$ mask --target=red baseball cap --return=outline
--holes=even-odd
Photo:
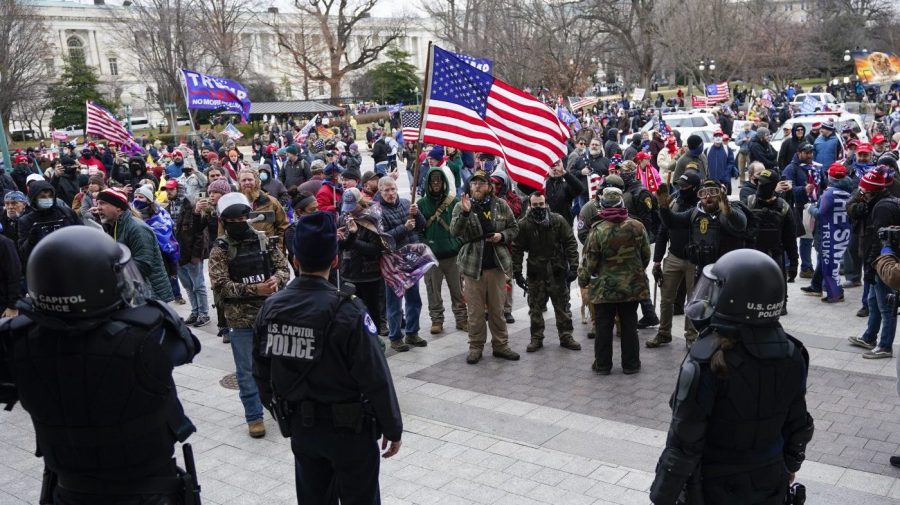
[[[178,187],[178,181],[174,179],[169,179],[166,181],[165,188],[168,189],[177,189]]]
[[[866,153],[864,152],[872,153],[873,151],[872,145],[868,143],[859,143],[858,147],[857,148],[857,153]]]
[[[885,142],[886,140],[885,136],[881,134],[875,134],[871,139],[871,143],[873,144],[877,144]]]
[[[644,160],[646,159],[647,160],[651,159],[651,155],[648,153],[643,151],[639,151],[641,152],[636,153],[635,158],[636,161]]]
[[[847,176],[847,167],[843,163],[839,162],[834,162],[828,169],[828,176],[837,179],[841,179]]]
[[[855,148],[859,146],[860,144],[859,140],[855,139],[852,139],[847,142],[847,147],[853,147]]]
[[[811,125],[811,129],[820,129],[822,126],[822,122],[815,122]]]

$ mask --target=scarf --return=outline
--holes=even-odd
[[[612,208],[604,208],[600,210],[599,215],[600,219],[614,223],[620,223],[624,221],[628,218],[628,213],[627,208],[621,207],[616,207]]]

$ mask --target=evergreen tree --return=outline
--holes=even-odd
[[[416,67],[407,61],[411,54],[398,48],[394,47],[385,52],[389,60],[379,64],[371,72],[372,91],[373,97],[378,99],[382,103],[393,103],[402,102],[406,104],[414,104],[416,100],[415,88],[420,85],[420,80],[416,73]]]
[[[52,128],[64,128],[71,125],[84,126],[86,122],[86,101],[91,100],[115,113],[115,104],[105,99],[98,89],[99,79],[94,68],[87,65],[83,58],[66,58],[64,70],[59,81],[50,86],[48,92],[50,100],[50,106],[54,111],[50,124]]]

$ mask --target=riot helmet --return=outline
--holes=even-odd
[[[782,271],[773,259],[760,251],[749,249],[739,249],[726,254],[713,264],[705,266],[685,306],[685,314],[700,330],[716,320],[720,320],[741,325],[762,326],[771,325],[777,322],[784,304],[785,282]]]
[[[143,305],[150,296],[150,290],[131,258],[130,250],[101,231],[87,226],[68,226],[53,232],[39,242],[30,255],[26,270],[28,289],[32,299],[35,313],[66,319],[70,318],[79,319],[97,317],[117,309],[124,305],[133,306]]]

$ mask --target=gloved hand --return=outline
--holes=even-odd
[[[577,267],[572,267],[570,266],[568,270],[566,279],[569,284],[577,279]]]
[[[794,280],[797,276],[798,272],[798,265],[794,263],[788,265],[788,276],[789,282]]]
[[[652,269],[652,274],[657,285],[661,285],[663,274],[661,264],[655,262]]]
[[[656,195],[659,208],[668,208],[671,199],[668,188],[667,184],[663,183],[664,184],[660,184],[657,190]]]
[[[729,201],[727,196],[723,190],[720,194],[719,201],[719,205],[721,213],[726,214],[730,213],[731,209]]]
[[[518,273],[519,274],[516,274],[514,279],[517,286],[519,286],[523,291],[527,292],[528,288],[528,285],[526,280],[522,274]]]

